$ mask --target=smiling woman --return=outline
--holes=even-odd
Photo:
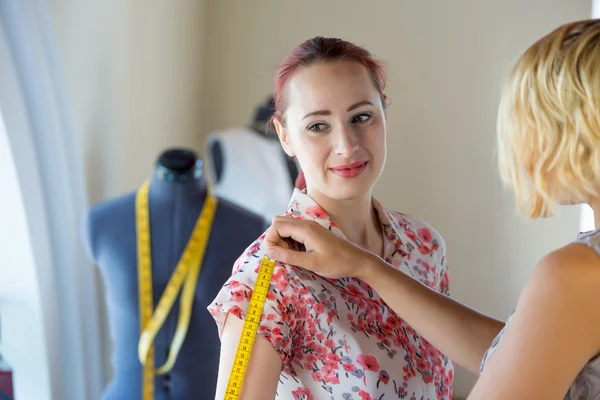
[[[276,111],[274,121],[281,144],[288,155],[297,158],[306,178],[306,187],[294,190],[286,215],[299,219],[315,221],[342,239],[381,257],[397,268],[440,293],[450,294],[443,239],[432,227],[417,218],[384,208],[371,194],[384,167],[386,158],[386,117],[385,74],[380,64],[364,49],[343,40],[317,37],[301,44],[282,63],[275,80]],[[275,269],[242,390],[241,399],[377,399],[385,398],[451,399],[453,364],[396,315],[367,284],[357,278],[327,279],[297,267],[277,263]],[[209,308],[217,323],[222,343],[217,399],[223,397],[260,262],[266,251],[263,235],[248,247],[236,262],[233,273]]]

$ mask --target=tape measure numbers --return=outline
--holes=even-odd
[[[252,349],[261,318],[263,309],[270,286],[271,279],[275,265],[275,261],[265,256],[262,260],[258,273],[257,280],[254,286],[248,310],[245,319],[243,328],[230,375],[225,396],[225,400],[238,400],[241,392],[242,386],[247,369]]]
[[[166,373],[172,369],[185,338],[188,328],[195,295],[196,285],[201,268],[207,243],[209,239],[217,203],[216,198],[209,192],[206,197],[203,208],[184,251],[158,303],[157,308],[153,312],[152,266],[150,244],[150,230],[148,193],[150,184],[147,179],[136,194],[136,222],[140,323],[141,336],[138,345],[138,357],[143,366],[143,400],[154,400],[154,376]],[[165,364],[158,369],[154,370],[154,340],[170,311],[181,290],[180,310],[177,326]]]

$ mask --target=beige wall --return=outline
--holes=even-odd
[[[51,4],[77,128],[86,165],[92,203],[134,189],[147,174],[158,152],[165,146],[188,145],[201,150],[203,135],[212,130],[248,124],[256,107],[270,92],[274,68],[297,43],[316,35],[339,36],[365,46],[388,63],[390,95],[393,103],[389,111],[388,165],[375,192],[386,206],[416,215],[432,223],[444,236],[448,245],[453,293],[457,299],[503,320],[513,308],[519,292],[536,261],[544,253],[572,238],[578,229],[578,209],[562,210],[553,221],[525,222],[515,215],[512,195],[503,191],[493,163],[494,129],[499,87],[510,62],[531,42],[561,22],[590,16],[591,1],[532,0],[527,2],[457,1],[450,2],[381,0],[375,1],[218,1],[184,0],[143,5],[113,0],[103,2],[51,0]],[[474,378],[459,370],[455,392],[458,399],[467,393]]]
[[[165,147],[186,145],[200,150],[203,139],[201,135],[204,115],[201,103],[205,22],[204,1],[194,0],[179,0],[175,2],[155,2],[143,4],[133,1],[112,0],[102,1],[85,0],[77,1],[51,0],[50,4],[73,112],[86,167],[91,201],[95,202],[136,188],[144,178],[150,174],[155,157]]]
[[[558,24],[573,19],[590,17],[590,1],[533,0],[528,2],[506,1],[499,2],[485,1],[324,1],[282,2],[255,0],[247,1],[212,1],[207,3],[209,41],[206,48],[204,85],[205,128],[209,130],[248,123],[255,106],[270,92],[274,68],[287,52],[300,42],[315,35],[338,36],[365,46],[388,63],[390,95],[393,103],[389,111],[389,153],[387,166],[375,194],[389,207],[423,217],[439,229],[447,240],[453,292],[455,298],[504,320],[515,304],[519,292],[536,260],[546,252],[572,238],[578,228],[578,209],[563,211],[553,221],[527,222],[519,219],[514,212],[513,197],[502,190],[493,160],[495,116],[500,84],[509,64],[526,45]],[[456,397],[466,395],[473,381],[472,376],[460,370],[456,379]]]

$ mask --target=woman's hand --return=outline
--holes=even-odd
[[[265,242],[267,249],[266,255],[277,261],[284,263],[301,267],[316,273],[326,278],[359,277],[364,274],[368,258],[376,256],[337,236],[314,221],[301,220],[290,217],[279,217],[274,218],[273,222],[266,235]],[[304,246],[305,250],[294,249],[294,241]]]

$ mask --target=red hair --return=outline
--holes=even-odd
[[[375,87],[380,94],[383,107],[386,107],[387,98],[384,93],[386,81],[386,75],[382,63],[374,58],[367,50],[354,44],[338,38],[326,38],[318,36],[302,43],[286,56],[282,63],[278,67],[274,83],[274,97],[275,109],[273,117],[284,123],[283,115],[286,108],[286,100],[284,94],[286,85],[295,71],[301,67],[307,67],[319,62],[352,61],[361,64],[369,73]],[[295,183],[296,188],[302,189],[306,188],[306,182],[302,170]]]
[[[300,171],[295,182],[295,187],[302,190],[306,188],[306,181],[304,175],[305,174],[301,171]]]

